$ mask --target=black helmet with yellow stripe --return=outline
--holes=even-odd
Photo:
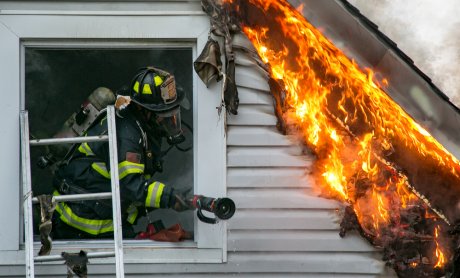
[[[147,67],[139,70],[137,74],[134,77],[131,84],[132,95],[131,100],[146,109],[152,111],[156,112],[169,110],[179,106],[184,97],[183,91],[176,92],[176,88],[175,79],[173,75],[164,70],[153,67]]]

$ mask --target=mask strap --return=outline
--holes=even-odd
[[[191,146],[184,148],[180,147],[179,145],[175,145],[178,150],[182,152],[187,152],[191,150],[192,148],[193,150],[193,144],[191,144]],[[190,132],[193,137],[193,131],[190,125],[186,123],[186,122],[182,120],[181,123],[182,124],[187,127],[187,128]]]

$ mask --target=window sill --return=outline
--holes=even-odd
[[[141,264],[164,263],[224,263],[223,251],[222,248],[198,248],[196,242],[192,241],[185,241],[176,243],[164,242],[158,242],[147,240],[124,240],[124,260],[125,264]],[[86,241],[57,241],[53,242],[53,248],[50,255],[57,255],[63,252],[78,252],[82,250],[89,252],[105,252],[113,250],[113,241],[109,240],[90,240]],[[18,251],[0,251],[0,265],[23,265],[25,256],[23,249]],[[114,258],[94,258],[90,260],[92,265],[103,264],[110,264],[115,263]],[[44,262],[39,264],[62,265],[62,261]],[[34,245],[34,254],[37,254],[40,248],[40,243],[36,242]]]
[[[109,239],[104,239],[100,240],[57,240],[53,241],[53,249],[60,250],[61,252],[67,250],[94,249],[92,248],[105,249],[111,249],[114,245],[113,240]],[[148,240],[141,240],[127,239],[123,241],[124,248],[197,248],[197,243],[192,240],[187,240],[179,242],[163,242]],[[41,245],[40,242],[34,241],[34,248],[38,251]]]
[[[123,243],[125,264],[134,263],[223,263],[222,248],[198,248],[197,243],[191,240],[176,243],[172,242],[160,242],[148,240],[124,240]],[[93,252],[111,251],[114,245],[112,240],[88,240],[84,241],[55,241],[52,253],[59,254],[64,251],[69,252],[78,252],[82,250]],[[114,258],[106,258],[102,259],[91,259],[91,264],[104,263],[114,263]],[[37,253],[40,247],[38,242],[33,246]]]

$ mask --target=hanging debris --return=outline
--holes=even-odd
[[[40,250],[38,254],[40,256],[49,255],[52,248],[52,239],[50,236],[52,229],[52,216],[54,211],[56,207],[56,203],[53,195],[41,195],[37,197],[40,204],[41,218],[41,222],[39,226],[41,246]]]
[[[206,85],[208,87],[212,80],[216,80],[218,83],[222,78],[222,67],[220,47],[217,41],[209,37],[207,42],[204,48],[199,57],[195,60],[194,64],[194,68],[196,72],[200,78]]]
[[[203,51],[194,63],[195,70],[205,84],[208,85],[210,80],[215,77],[219,81],[221,76],[224,75],[223,93],[222,104],[229,113],[236,115],[239,103],[238,93],[235,78],[235,56],[233,52],[232,35],[241,31],[239,26],[235,20],[237,18],[231,15],[230,12],[223,3],[218,3],[218,1],[208,0],[202,0],[201,4],[203,10],[207,13],[210,18],[211,24],[211,28],[208,41]],[[224,43],[225,65],[225,72],[221,73],[220,51],[220,47],[216,41],[212,39],[211,34],[215,36],[223,38]]]
[[[88,260],[87,253],[82,250],[78,253],[72,253],[62,252],[61,256],[64,258],[66,266],[67,266],[67,278],[72,278],[75,274],[78,277],[86,278],[87,276],[87,265],[89,261]]]

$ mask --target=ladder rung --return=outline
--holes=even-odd
[[[64,260],[62,256],[60,255],[49,255],[45,256],[38,256],[34,257],[34,261],[37,262],[42,262],[59,261]],[[113,257],[115,256],[115,252],[111,251],[112,252],[97,252],[87,253],[87,257],[90,258],[104,258]]]
[[[61,138],[39,139],[31,140],[29,141],[31,146],[53,145],[54,144],[63,144],[76,143],[89,142],[108,141],[108,136],[106,135],[103,135],[99,136],[93,136],[81,137]]]
[[[76,194],[55,196],[56,202],[69,201],[112,199],[114,235],[114,249],[109,252],[92,252],[86,255],[89,258],[102,258],[115,257],[116,275],[117,278],[124,278],[124,270],[121,216],[121,210],[118,166],[118,156],[116,130],[116,119],[115,108],[112,106],[107,106],[107,135],[66,138],[49,138],[45,139],[29,140],[29,124],[27,111],[21,111],[20,115],[21,125],[21,157],[22,179],[24,199],[25,252],[26,256],[26,277],[31,278],[35,278],[35,262],[40,262],[63,261],[62,255],[34,256],[33,223],[32,203],[37,203],[38,199],[31,196],[32,191],[30,161],[30,147],[57,144],[70,144],[86,142],[91,142],[108,141],[109,148],[110,168],[112,168],[111,175],[111,192],[84,194]]]
[[[66,202],[79,201],[92,200],[111,199],[112,197],[112,193],[110,192],[102,192],[100,193],[96,193],[80,194],[66,195],[54,196],[56,202]],[[35,197],[31,200],[34,204],[39,203],[39,201],[37,197]]]

